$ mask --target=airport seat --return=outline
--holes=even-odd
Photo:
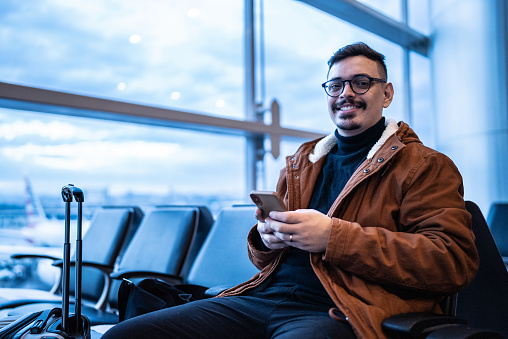
[[[495,241],[506,267],[508,267],[508,202],[496,202],[491,205],[488,215],[487,222],[490,228],[493,237]]]
[[[83,238],[83,261],[97,265],[101,265],[112,269],[118,257],[122,254],[144,215],[138,207],[128,206],[116,207],[112,205],[96,209],[87,232]],[[57,301],[61,301],[60,278],[50,291],[28,289],[6,288],[0,289],[0,310],[9,309],[25,304]],[[101,272],[87,268],[83,268],[82,299],[84,303],[93,304],[97,309],[104,308],[107,295],[106,278]],[[24,259],[28,258],[39,259],[49,259],[61,262],[61,258],[43,255],[23,254],[13,254],[13,259]],[[71,280],[69,292],[74,293],[74,269],[71,268],[70,276]]]
[[[225,288],[232,287],[249,279],[260,271],[249,260],[247,245],[247,237],[250,230],[256,222],[254,215],[256,206],[234,206],[222,209],[211,229],[192,266],[181,288],[192,293],[197,297],[213,296]]]
[[[172,256],[173,260],[180,260],[179,264],[176,269],[162,269],[155,267],[151,270],[142,265],[134,266],[128,266],[127,257],[126,264],[122,269],[121,267],[112,274],[114,280],[113,284],[115,285],[110,294],[110,304],[113,309],[117,308],[118,289],[122,279],[127,279],[153,277],[162,278],[171,283],[178,284],[185,280],[191,266],[195,259],[197,254],[202,246],[214,222],[214,219],[208,207],[197,205],[161,205],[156,207],[157,210],[194,210],[196,214],[195,229],[192,241],[185,250],[180,253],[176,250]],[[161,244],[161,248],[167,248],[167,245]],[[172,257],[168,257],[169,262]]]
[[[220,211],[194,261],[187,276],[183,276],[183,283],[174,285],[191,294],[198,299],[211,297],[216,295],[226,288],[234,286],[249,279],[260,271],[253,265],[248,257],[247,240],[248,233],[256,222],[254,215],[256,207],[252,205],[245,206],[243,205],[224,208]],[[103,333],[113,325],[104,323],[92,328]],[[154,277],[171,282],[175,278],[171,275],[161,274]],[[96,333],[99,339],[100,334]]]
[[[182,282],[182,269],[195,237],[199,214],[199,209],[192,207],[174,208],[157,208],[147,212],[120,260],[116,264],[114,270],[103,270],[112,280],[109,286],[108,294],[109,298],[108,309],[104,310],[91,307],[83,306],[81,312],[88,317],[92,325],[103,324],[114,324],[118,322],[118,316],[115,309],[112,305],[116,304],[118,289],[123,278],[136,281],[136,278],[170,276],[172,284]],[[32,312],[57,306],[55,303],[43,303],[26,305],[12,309],[8,314],[9,316],[26,314]],[[99,265],[92,265],[98,269],[105,269]],[[69,311],[74,312],[72,304]]]
[[[183,276],[182,283],[176,283],[175,286],[189,293],[199,299],[213,296],[228,287],[234,286],[248,279],[260,271],[249,260],[246,240],[250,230],[255,223],[254,214],[256,207],[251,205],[248,206],[228,207],[221,210],[210,230],[206,238],[190,268],[188,275]],[[170,274],[159,274],[152,277],[174,283],[175,277]],[[116,274],[115,278],[123,278],[123,274]]]
[[[480,262],[479,269],[475,277],[469,285],[453,297],[456,301],[454,306],[449,309],[447,314],[442,315],[414,313],[396,315],[384,320],[383,327],[388,338],[499,338],[508,337],[508,273],[506,269],[483,214],[477,205],[470,201],[466,201],[466,208],[472,216],[472,227],[476,238],[475,243],[479,254]]]
[[[155,208],[174,208],[189,207],[193,207],[198,208],[199,214],[195,238],[187,256],[186,260],[182,269],[181,276],[186,277],[193,263],[211,228],[214,222],[214,218],[210,210],[207,206],[201,205],[159,205]]]
[[[246,206],[235,206],[222,209],[213,224],[190,269],[188,275],[183,277],[183,284],[175,284],[175,286],[189,293],[198,299],[212,297],[226,288],[234,286],[249,279],[260,271],[249,260],[246,240],[250,230],[255,223],[254,214],[256,208],[253,204]],[[101,334],[111,327],[113,323],[103,323],[93,327],[96,337],[100,338]],[[161,274],[154,277],[171,282],[175,280],[171,274]]]

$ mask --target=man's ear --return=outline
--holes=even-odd
[[[383,107],[386,108],[390,105],[393,99],[394,91],[392,83],[386,83],[384,91],[384,102]]]

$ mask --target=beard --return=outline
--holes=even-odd
[[[361,128],[362,126],[358,123],[353,120],[354,116],[349,116],[347,117],[341,117],[339,121],[338,121],[336,125],[338,129],[348,131],[356,130]]]
[[[346,99],[341,101],[334,104],[333,106],[333,110],[336,116],[337,121],[336,125],[340,130],[350,131],[359,129],[362,127],[359,123],[354,121],[355,116],[356,118],[356,113],[348,114],[340,114],[340,106],[345,105],[343,104],[348,104],[361,107],[364,111],[366,108],[366,103],[362,101],[357,101],[349,99]]]

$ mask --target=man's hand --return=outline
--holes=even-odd
[[[288,246],[285,242],[273,234],[273,230],[266,224],[266,220],[262,218],[262,211],[258,208],[255,213],[255,216],[258,221],[257,229],[265,246],[273,250],[277,249],[281,249]]]
[[[331,218],[324,214],[315,210],[304,209],[306,210],[300,210],[288,212],[270,212],[269,217],[263,222],[258,223],[258,230],[265,245],[272,249],[278,249],[288,246],[292,246],[310,252],[323,252],[326,250],[332,223]]]

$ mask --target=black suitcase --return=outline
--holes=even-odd
[[[31,313],[21,317],[7,326],[3,327],[0,331],[0,339],[33,339],[37,338],[52,339],[91,339],[90,323],[87,317],[81,314],[81,294],[82,250],[82,204],[84,200],[84,195],[81,189],[70,184],[62,188],[62,197],[65,204],[65,236],[63,252],[62,291],[62,307]],[[76,251],[76,266],[75,271],[76,275],[75,300],[75,313],[69,316],[69,282],[71,246],[70,241],[70,208],[73,196],[78,204]]]

